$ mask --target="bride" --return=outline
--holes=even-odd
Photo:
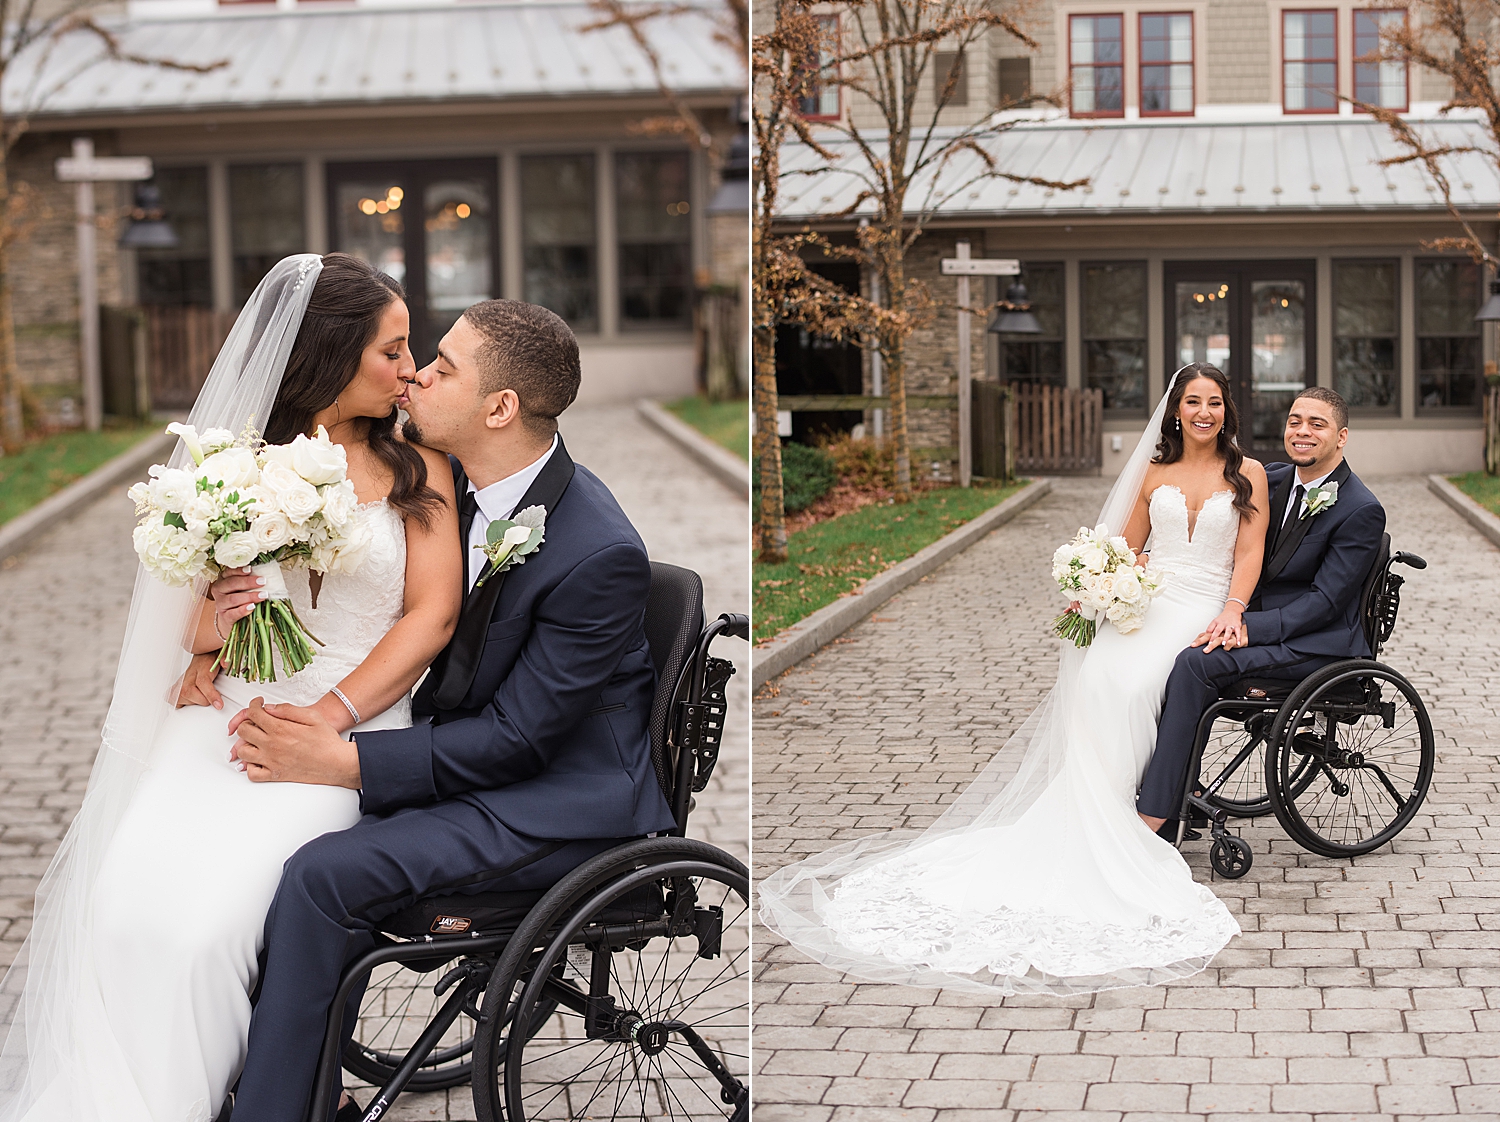
[[[0,1060],[0,1120],[34,1122],[207,1122],[218,1115],[243,1063],[264,920],[287,858],[317,835],[350,827],[360,818],[359,793],[334,786],[252,783],[231,761],[227,717],[257,697],[316,708],[343,733],[410,725],[409,690],[448,639],[458,616],[462,575],[452,477],[445,457],[394,438],[397,407],[416,369],[408,348],[409,316],[400,285],[350,255],[288,257],[270,270],[238,318],[188,419],[197,429],[258,427],[272,444],[324,427],[341,448],[372,534],[368,556],[353,574],[288,575],[295,610],[324,645],[302,672],[263,686],[221,678],[224,707],[175,707],[193,653],[216,652],[241,609],[217,610],[204,588],[174,589],[138,574],[114,694],[85,800],[39,889],[33,932],[3,984],[9,1031]],[[188,462],[180,447],[171,466]]]
[[[1135,812],[1135,793],[1154,746],[1166,680],[1180,651],[1191,643],[1233,646],[1240,642],[1240,616],[1259,576],[1268,512],[1266,473],[1260,463],[1243,457],[1236,443],[1237,415],[1226,376],[1210,364],[1196,363],[1179,370],[1114,488],[1099,519],[1167,572],[1167,583],[1139,630],[1123,635],[1104,622],[1085,652],[1064,643],[1057,685],[1016,736],[933,826],[915,838],[893,834],[850,842],[777,872],[761,884],[761,920],[820,963],[868,980],[988,993],[1082,993],[1123,986],[1155,984],[1199,972],[1240,929],[1222,902],[1195,880],[1181,855]]]

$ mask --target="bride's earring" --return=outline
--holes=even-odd
[[[341,410],[338,398],[336,398],[334,404],[336,411],[335,425],[337,425],[341,419]]]
[[[1174,431],[1180,433],[1182,428],[1180,418],[1174,418]]]

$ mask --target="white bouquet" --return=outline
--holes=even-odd
[[[359,508],[343,448],[331,442],[321,425],[314,438],[299,434],[290,445],[266,445],[252,429],[237,438],[225,429],[209,429],[200,435],[191,425],[173,423],[166,430],[183,438],[195,464],[194,469],[151,466],[149,483],[138,483],[128,491],[140,519],[132,538],[145,569],[169,585],[184,586],[200,578],[215,580],[227,569],[246,567],[265,580],[266,599],[233,625],[218,659],[227,673],[251,681],[276,681],[275,652],[289,675],[301,671],[312,659],[314,638],[292,609],[282,567],[306,567],[318,572],[352,572],[370,551],[370,528]]]
[[[1064,598],[1081,606],[1076,610],[1071,607],[1054,621],[1053,630],[1059,637],[1072,640],[1078,648],[1090,645],[1096,635],[1099,618],[1107,619],[1123,634],[1140,628],[1151,600],[1162,592],[1166,574],[1153,565],[1137,567],[1137,558],[1123,536],[1110,536],[1103,525],[1091,530],[1082,527],[1074,538],[1054,553],[1052,574]]]

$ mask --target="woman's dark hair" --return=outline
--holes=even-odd
[[[1233,507],[1244,516],[1251,516],[1257,511],[1252,501],[1252,484],[1240,471],[1243,455],[1237,441],[1239,420],[1228,377],[1217,367],[1205,362],[1198,362],[1183,367],[1176,377],[1169,394],[1167,410],[1163,418],[1157,450],[1152,462],[1162,464],[1178,462],[1183,457],[1184,443],[1180,426],[1181,403],[1189,384],[1200,377],[1210,379],[1218,385],[1224,404],[1224,421],[1217,438],[1217,451],[1224,461],[1223,476],[1234,491]]]
[[[300,433],[311,434],[314,415],[330,406],[355,377],[365,348],[374,340],[382,315],[392,302],[405,296],[401,284],[350,254],[332,253],[322,256],[322,267],[291,351],[282,382],[263,436],[269,444],[287,443]],[[439,493],[427,485],[427,465],[418,450],[394,438],[397,411],[394,406],[387,417],[368,419],[367,442],[370,449],[394,475],[388,499],[391,505],[424,525],[443,502]]]

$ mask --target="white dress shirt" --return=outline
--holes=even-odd
[[[1303,483],[1294,467],[1294,477],[1292,485],[1294,490],[1296,486],[1300,485],[1304,488],[1301,502],[1297,508],[1297,517],[1300,518],[1302,510],[1307,506],[1307,492],[1314,488],[1322,485],[1334,472],[1330,471],[1319,477],[1307,483]],[[1289,501],[1284,515],[1283,528],[1292,520],[1293,510],[1293,504]]]
[[[549,449],[530,465],[482,489],[477,489],[470,480],[467,490],[475,495],[477,508],[469,533],[466,563],[467,586],[471,591],[486,560],[484,553],[477,547],[487,543],[487,527],[491,521],[511,516],[558,446],[558,438],[555,434]]]

